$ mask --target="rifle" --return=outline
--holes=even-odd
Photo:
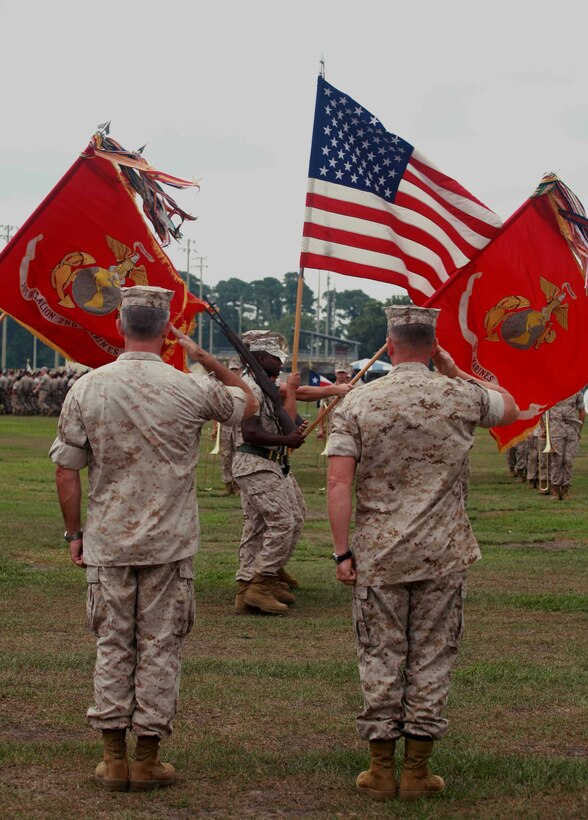
[[[260,363],[239,337],[226,322],[215,305],[205,297],[204,298],[208,306],[207,310],[211,318],[221,329],[225,337],[234,348],[250,371],[258,385],[273,406],[274,414],[283,435],[287,436],[298,429],[304,420],[298,415],[294,421],[283,407],[277,385],[270,379]]]

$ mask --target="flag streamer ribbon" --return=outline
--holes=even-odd
[[[143,203],[143,211],[153,226],[162,244],[167,245],[172,237],[178,240],[182,237],[180,230],[184,221],[197,219],[178,206],[176,202],[162,189],[158,182],[180,189],[191,187],[200,187],[198,182],[185,180],[154,169],[142,156],[140,151],[128,151],[108,135],[108,125],[94,134],[87,149],[82,153],[83,157],[98,156],[120,167],[121,173],[133,191],[139,194]],[[180,224],[176,226],[171,219],[175,216],[180,217]]]

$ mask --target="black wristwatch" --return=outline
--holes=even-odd
[[[82,539],[83,535],[83,529],[81,529],[75,533],[70,534],[66,531],[64,534],[64,540],[68,543],[70,543],[77,540]]]
[[[353,557],[353,553],[350,548],[345,554],[339,555],[333,552],[332,557],[336,564],[340,564],[340,563]]]

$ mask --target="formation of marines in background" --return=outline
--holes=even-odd
[[[69,368],[50,369],[43,367],[37,370],[25,369],[8,369],[0,372],[0,414],[24,416],[36,415],[51,416],[58,416],[66,396],[72,386],[83,372],[73,371]]]
[[[565,500],[569,493],[572,481],[573,461],[578,454],[581,434],[586,415],[583,393],[579,391],[573,395],[557,403],[544,414],[530,436],[507,451],[507,465],[511,476],[517,479],[543,494],[557,500]]]

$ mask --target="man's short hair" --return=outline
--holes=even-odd
[[[411,324],[397,325],[389,329],[389,336],[393,344],[398,344],[416,347],[432,347],[435,337],[435,327],[429,324],[417,323]]]
[[[160,337],[170,317],[170,311],[160,308],[149,307],[141,305],[130,305],[124,307],[120,314],[120,318],[123,334],[127,338],[144,341],[155,339]]]

